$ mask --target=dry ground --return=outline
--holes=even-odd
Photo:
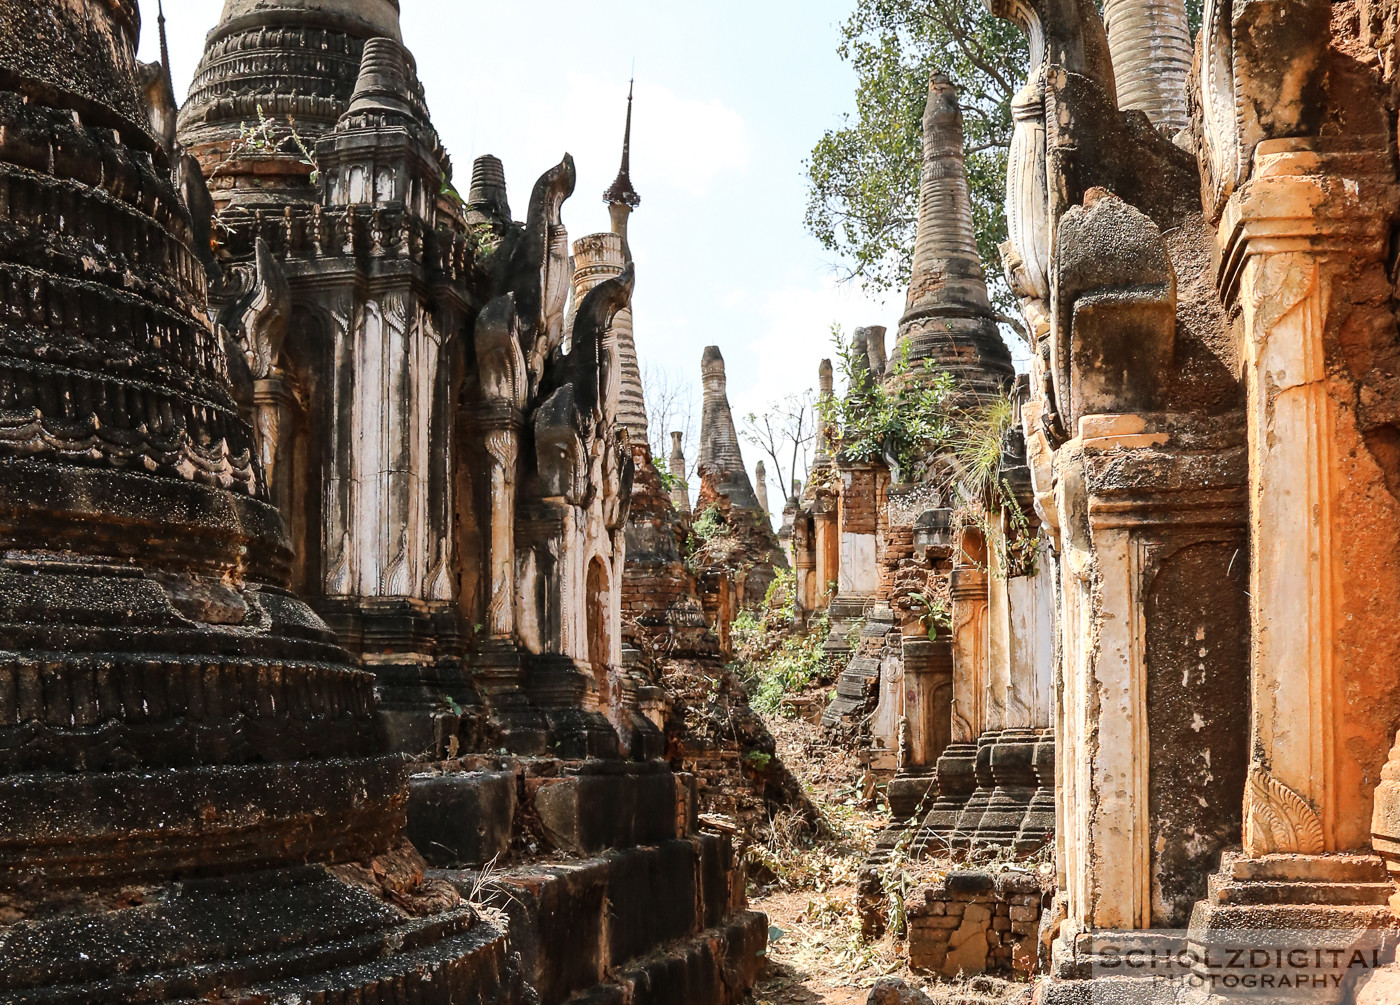
[[[903,943],[889,936],[871,944],[861,941],[855,909],[855,883],[859,866],[872,850],[877,835],[890,821],[887,808],[862,806],[863,770],[853,753],[829,744],[823,730],[802,718],[766,717],[780,756],[827,818],[831,833],[816,840],[795,835],[796,823],[779,818],[768,841],[752,850],[751,906],[769,915],[771,940],[767,960],[749,1005],[864,1005],[875,981],[894,976],[926,991],[940,1005],[1015,1002],[1027,987],[986,979],[957,983],[925,981],[909,972]],[[799,697],[797,704],[819,708],[825,691]],[[942,863],[924,863],[921,871],[936,872]]]

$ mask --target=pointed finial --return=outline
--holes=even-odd
[[[632,115],[635,78],[629,84],[628,107],[620,172],[611,186],[604,194],[605,203],[611,206],[620,205],[634,210],[640,205],[641,199],[633,187],[630,175],[630,143],[632,123]]]
[[[163,12],[163,0],[158,0],[158,29],[161,57],[162,73],[173,97],[174,95],[173,80],[170,62],[166,25],[166,19]]]

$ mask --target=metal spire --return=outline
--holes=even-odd
[[[175,98],[166,29],[166,21],[163,11],[163,0],[158,0],[158,27],[161,57],[162,72],[172,98]]]
[[[632,121],[633,98],[635,77],[629,84],[628,107],[621,165],[619,174],[611,186],[604,194],[605,203],[609,205],[624,205],[631,209],[636,209],[642,200],[633,187],[630,177],[630,142]]]

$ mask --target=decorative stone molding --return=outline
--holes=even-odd
[[[1206,0],[1200,78],[1202,138],[1200,149],[1203,200],[1209,220],[1216,220],[1237,188],[1250,176],[1257,146],[1268,139],[1315,135],[1324,112],[1327,43],[1329,36],[1330,4],[1316,0]]]
[[[1273,777],[1258,763],[1251,767],[1246,791],[1244,845],[1246,854],[1255,857],[1278,853],[1320,855],[1326,850],[1322,823],[1317,813],[1305,798]]]

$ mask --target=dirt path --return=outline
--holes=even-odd
[[[833,833],[820,840],[794,836],[795,823],[779,819],[768,845],[756,850],[762,866],[751,869],[755,877],[750,890],[751,906],[768,914],[771,926],[768,959],[750,1001],[755,1005],[864,1005],[871,986],[884,976],[900,976],[915,984],[904,963],[902,946],[889,939],[869,945],[861,941],[854,907],[856,872],[889,819],[887,809],[871,810],[860,806],[863,771],[853,755],[828,743],[819,727],[799,719],[767,718],[780,756],[806,788],[829,822]]]

